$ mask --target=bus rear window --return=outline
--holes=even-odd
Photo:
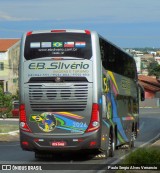
[[[26,60],[30,60],[38,58],[51,57],[74,57],[78,58],[91,59],[92,55],[91,39],[91,35],[90,35],[83,33],[39,33],[37,34],[32,34],[26,37],[25,45],[24,56]]]

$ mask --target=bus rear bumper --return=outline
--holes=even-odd
[[[47,151],[51,152],[68,151],[90,150],[96,150],[100,149],[100,135],[98,131],[94,132],[88,133],[86,133],[82,135],[62,136],[54,136],[48,135],[48,136],[33,134],[25,132],[20,132],[20,140],[21,146],[23,150],[32,151]]]

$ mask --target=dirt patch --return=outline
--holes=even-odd
[[[0,142],[4,141],[3,142],[15,141],[19,141],[19,133],[13,135],[9,134],[0,134]]]

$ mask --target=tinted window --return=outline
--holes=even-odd
[[[92,55],[91,40],[91,35],[89,35],[85,33],[43,33],[39,34],[32,34],[26,37],[25,47],[24,54],[25,59],[28,60],[44,57],[74,57],[81,58],[90,59]]]
[[[120,49],[119,49],[110,43],[100,38],[100,48],[101,52],[102,64],[105,69],[119,74],[133,79],[136,79],[136,74],[137,76],[136,69],[136,65],[134,60],[131,56],[124,52]]]

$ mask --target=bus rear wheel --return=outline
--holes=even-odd
[[[108,146],[106,152],[106,157],[113,157],[114,156],[115,146],[115,138],[113,134],[114,133],[110,133],[108,140],[110,140],[108,142]]]
[[[130,143],[129,141],[129,146],[130,150],[132,148],[134,148],[135,135],[134,129],[131,134]]]

